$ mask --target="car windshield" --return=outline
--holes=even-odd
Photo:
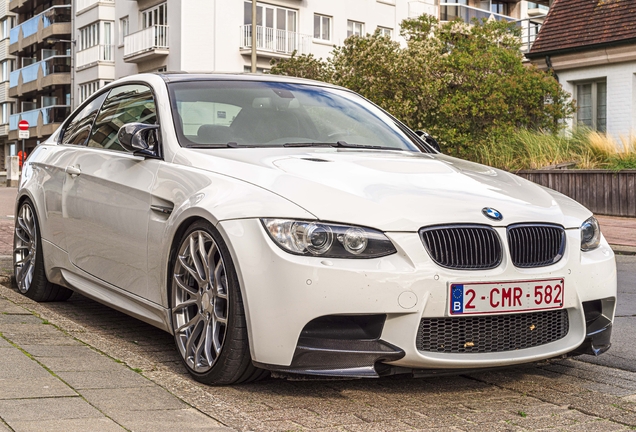
[[[168,83],[178,139],[183,147],[250,147],[285,146],[289,147],[326,146],[400,150],[421,152],[405,128],[380,109],[363,98],[349,91],[313,85],[274,82],[240,81],[196,80],[195,81]]]

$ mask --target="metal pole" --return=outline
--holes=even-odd
[[[26,159],[25,146],[25,139],[22,139],[22,155],[20,159],[21,165],[19,168],[20,168],[20,172],[22,172],[23,166]]]
[[[256,74],[257,70],[257,62],[256,47],[257,39],[256,35],[257,27],[256,23],[257,15],[257,5],[256,0],[252,0],[252,15],[251,38],[251,72]]]

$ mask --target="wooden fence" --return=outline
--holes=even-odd
[[[605,170],[524,170],[516,173],[520,176],[539,184],[560,192],[574,199],[585,206],[596,214],[613,216],[636,217],[636,170],[627,170],[614,172]]]

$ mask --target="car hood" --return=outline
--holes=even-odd
[[[388,231],[416,231],[423,226],[452,223],[482,223],[501,226],[522,222],[543,222],[560,224],[566,227],[579,227],[582,221],[592,214],[586,209],[567,197],[506,172],[448,156],[397,151],[377,151],[327,148],[225,149],[183,149],[176,157],[175,162],[237,178],[282,196],[308,211],[321,220],[362,225]],[[486,207],[494,208],[503,215],[503,221],[491,221],[481,211]]]

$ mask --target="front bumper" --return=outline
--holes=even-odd
[[[501,264],[495,270],[461,271],[441,268],[430,259],[417,233],[387,233],[399,252],[382,258],[364,260],[333,259],[292,255],[283,251],[271,241],[257,219],[222,221],[218,226],[231,251],[240,281],[246,312],[252,360],[260,366],[282,371],[331,375],[372,376],[385,370],[380,364],[409,369],[469,369],[509,365],[535,361],[568,353],[582,346],[590,335],[582,303],[602,299],[609,299],[603,313],[608,321],[613,321],[616,292],[616,271],[613,253],[604,238],[598,250],[582,253],[577,246],[580,242],[578,229],[567,230],[567,246],[563,258],[556,264],[543,268],[522,269],[514,267],[506,250]],[[567,312],[569,330],[563,338],[538,346],[510,351],[479,353],[443,353],[418,350],[416,345],[417,333],[422,317],[448,317],[448,291],[452,282],[533,280],[546,278],[565,278],[564,308]],[[382,315],[386,320],[377,338],[347,339],[343,342],[309,340],[301,334],[309,323],[322,316],[348,316]],[[505,239],[505,228],[497,228],[500,237]]]

